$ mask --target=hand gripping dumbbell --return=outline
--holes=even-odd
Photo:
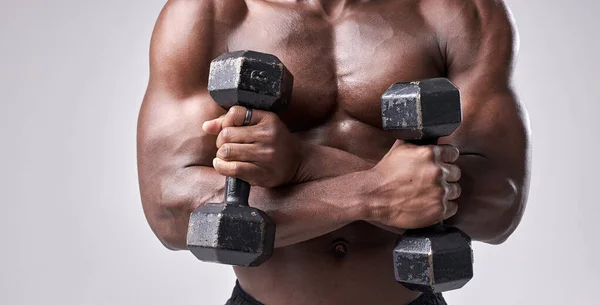
[[[250,267],[262,264],[272,255],[275,237],[275,225],[264,212],[249,206],[248,202],[250,185],[242,180],[227,176],[225,184],[225,197],[223,203],[207,203],[196,209],[190,216],[187,238],[187,247],[199,260],[209,262]],[[292,97],[293,76],[276,56],[250,51],[236,51],[219,56],[211,62],[208,84],[208,89],[214,101],[225,109],[237,105],[249,108],[277,112],[285,109]]]
[[[427,228],[407,231],[398,241],[393,252],[395,279],[409,289],[424,292],[436,293],[462,288],[473,276],[473,257],[470,237],[457,228],[447,227],[440,223]],[[381,99],[382,125],[385,130],[393,131],[398,139],[421,145],[432,145],[437,143],[439,137],[448,136],[460,125],[462,118],[460,92],[447,78],[435,78],[416,82],[396,83],[389,87]]]

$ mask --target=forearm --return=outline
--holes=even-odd
[[[332,232],[353,221],[358,220],[362,214],[361,209],[364,205],[354,191],[360,189],[361,177],[360,171],[364,171],[374,167],[374,163],[342,150],[320,145],[306,144],[304,150],[305,154],[299,175],[301,183],[272,189],[253,187],[250,200],[251,204],[267,212],[277,224],[276,247],[281,247],[302,242]]]
[[[372,168],[376,163],[342,150],[326,146],[312,144],[306,143],[304,150],[304,158],[299,170],[297,182],[301,183],[311,181],[318,180],[326,178],[335,177]]]
[[[250,205],[266,212],[275,223],[277,228],[275,246],[281,247],[309,240],[336,230],[351,222],[361,219],[364,212],[362,199],[357,191],[361,188],[361,173],[357,172],[336,177],[306,182],[301,184],[271,189],[259,187],[252,187],[249,200]],[[225,177],[217,173],[214,169],[205,167],[189,176],[193,180],[203,180],[205,192],[201,195],[190,188],[187,193],[197,198],[185,200],[194,203],[194,208],[209,202],[222,202],[224,195],[224,187],[212,181],[225,181]],[[185,237],[182,233],[180,246],[184,246]],[[180,225],[185,225],[187,229],[187,221]],[[183,228],[179,232],[186,232]],[[347,191],[339,191],[343,189]]]
[[[273,189],[268,189],[256,187],[251,190],[250,204],[266,212],[276,224],[277,228],[275,246],[282,247],[298,243],[318,237],[334,231],[354,221],[362,220],[366,213],[364,200],[360,193],[363,172],[355,172],[341,176],[308,182],[292,186]]]
[[[313,180],[272,189],[257,187],[251,189],[250,205],[265,211],[272,217],[277,226],[276,247],[286,246],[314,238],[331,232],[360,217],[359,196],[352,193],[360,188],[360,171],[369,169],[375,164],[344,151],[323,146],[311,145],[305,164],[305,172]],[[186,250],[186,235],[190,213],[199,206],[211,202],[222,202],[224,195],[224,186],[225,178],[209,166],[194,165],[177,170],[164,170],[142,177],[150,183],[141,183],[145,212],[152,228],[164,245],[173,250]],[[159,180],[160,185],[155,184]]]
[[[510,173],[506,166],[498,166],[491,160],[479,155],[466,155],[460,157],[457,163],[462,171],[462,177],[460,183],[462,190],[461,196],[458,200],[459,209],[456,215],[449,219],[446,223],[460,228],[475,240],[493,244],[499,244],[506,240],[515,229],[520,221],[525,205],[527,194],[527,187],[525,177]]]

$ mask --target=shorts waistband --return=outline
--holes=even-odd
[[[241,288],[237,280],[234,288],[231,297],[225,305],[265,305],[255,299]],[[407,305],[447,305],[441,293],[435,294],[428,294],[424,293],[418,298]]]

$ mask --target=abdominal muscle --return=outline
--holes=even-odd
[[[404,288],[394,280],[392,251],[398,235],[380,229],[365,222],[355,222],[329,234],[301,243],[276,250],[273,256],[268,262],[257,268],[247,268],[235,267],[235,272],[243,289],[258,300],[267,305],[334,304],[364,304],[389,305],[408,304],[419,295]]]
[[[293,245],[276,249],[272,257],[263,266],[251,268],[235,267],[234,270],[243,289],[259,301],[267,305],[345,304],[366,304],[389,305],[407,304],[416,298],[419,294],[408,290],[394,280],[392,252],[398,235],[362,221],[357,221],[340,229],[317,238]],[[393,141],[380,130],[348,118],[339,120],[339,116],[333,116],[338,118],[320,127],[299,134],[303,140],[347,150],[366,159],[378,160],[386,153]]]

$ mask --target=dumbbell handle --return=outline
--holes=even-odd
[[[249,206],[249,196],[251,187],[249,183],[243,180],[236,178],[230,177],[226,177],[225,187],[224,202],[230,204],[235,204],[243,206]],[[246,126],[249,125],[245,123],[241,126]],[[250,110],[249,106],[244,105]]]
[[[225,198],[224,202],[230,204],[235,204],[245,206],[249,206],[248,202],[250,190],[250,184],[243,180],[231,177],[226,177],[225,188]]]

